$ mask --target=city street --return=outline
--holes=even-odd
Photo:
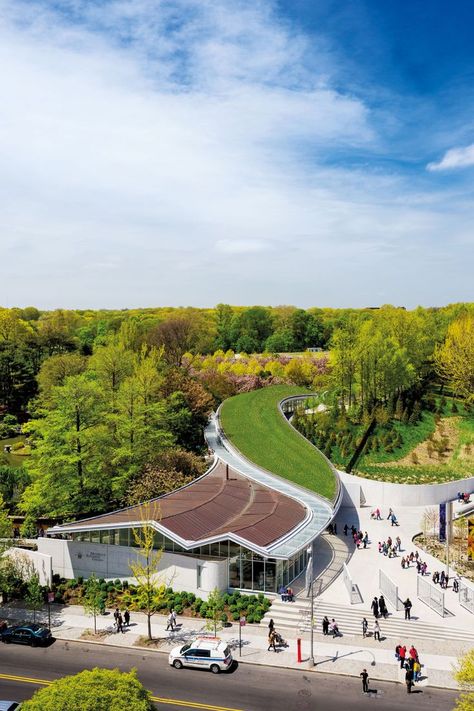
[[[216,711],[338,711],[343,708],[364,709],[374,703],[382,710],[397,711],[403,706],[416,705],[417,711],[448,711],[454,707],[455,692],[425,688],[418,690],[408,699],[404,685],[378,681],[370,684],[371,694],[362,695],[361,684],[357,679],[314,672],[286,670],[249,665],[236,665],[232,673],[216,675],[200,670],[185,669],[178,671],[168,666],[167,655],[69,642],[57,641],[48,649],[0,645],[0,698],[23,700],[29,698],[35,689],[45,685],[49,681],[96,666],[128,670],[135,667],[143,684],[153,693],[158,709],[184,708]]]

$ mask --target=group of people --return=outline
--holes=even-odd
[[[323,635],[328,636],[326,635],[332,634],[334,638],[342,635],[334,618],[329,621],[328,616],[324,616],[322,623],[322,627]]]
[[[344,526],[344,535],[347,536],[350,529],[355,546],[359,549],[362,545],[366,549],[369,542],[369,539],[367,531],[364,533],[360,530],[358,530],[353,524],[350,528],[346,523]]]
[[[371,609],[373,614],[376,619],[380,616],[385,618],[388,616],[388,612],[383,594],[382,593],[378,599],[376,595],[371,604]]]
[[[374,621],[373,630],[373,636],[375,640],[382,641],[380,636],[381,632],[380,625],[378,621],[377,616]],[[362,621],[362,631],[363,639],[369,635],[368,628],[369,625],[367,619],[364,617]],[[386,608],[385,607],[385,611],[388,615]],[[377,601],[377,598],[373,599]]]
[[[399,536],[396,537],[395,542],[390,535],[385,542],[378,541],[378,551],[382,554],[389,557],[397,557],[397,551],[400,552],[401,550],[401,540]]]
[[[290,587],[285,586],[281,586],[278,591],[278,593],[281,597],[281,601],[284,602],[294,602],[295,597],[293,589]]]
[[[407,650],[406,646],[398,644],[395,649],[395,657],[400,663],[400,668],[405,670],[405,679],[407,687],[407,693],[410,693],[414,682],[419,681],[421,676],[421,665],[418,653],[413,644],[409,650]]]
[[[439,584],[441,588],[446,589],[448,588],[449,579],[449,575],[442,571],[441,572],[435,571],[432,576],[432,582],[435,584]],[[453,589],[455,589],[455,592],[458,592],[458,580],[454,578],[453,585]]]
[[[128,609],[125,609],[123,616],[119,608],[116,608],[114,612],[114,621],[115,631],[123,633],[125,632],[124,626],[129,627],[130,625],[130,613]]]
[[[386,518],[391,521],[391,526],[398,526],[399,524],[395,513],[392,508],[389,508],[388,514]],[[380,509],[378,507],[373,511],[371,513],[371,519],[378,520],[382,520]]]
[[[458,492],[457,495],[457,501],[465,504],[470,503],[470,494],[468,493],[462,492]]]

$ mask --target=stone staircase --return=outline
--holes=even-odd
[[[472,642],[473,638],[472,630],[462,630],[454,628],[449,624],[449,618],[437,625],[416,620],[406,621],[400,618],[389,615],[387,619],[379,618],[382,636],[395,640],[406,638],[408,630],[414,639],[451,640],[459,642]],[[328,616],[329,620],[335,619],[343,636],[356,636],[361,638],[362,630],[362,620],[365,616],[369,624],[369,632],[372,632],[374,618],[370,610],[356,609],[349,604],[347,606],[323,601],[315,598],[314,609],[315,630],[321,634],[321,622],[324,615]],[[310,601],[299,597],[293,603],[283,602],[278,599],[274,600],[270,609],[266,614],[263,623],[268,622],[271,617],[277,630],[291,630],[296,636],[310,631]]]

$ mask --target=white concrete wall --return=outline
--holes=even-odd
[[[6,554],[17,560],[21,564],[22,560],[31,562],[38,574],[40,584],[46,586],[50,586],[52,581],[52,555],[30,550],[17,548],[12,548],[7,551]]]
[[[105,578],[132,578],[129,563],[137,558],[137,549],[132,547],[56,539],[47,537],[38,539],[38,548],[41,553],[51,557],[53,573],[57,573],[62,577],[71,579],[80,576],[87,577],[92,573]],[[205,599],[215,587],[221,590],[227,590],[228,569],[226,560],[207,560],[179,554],[164,552],[160,562],[159,570],[167,584],[177,590],[185,590]],[[198,565],[201,565],[201,585],[198,589]]]
[[[437,505],[456,498],[457,492],[474,492],[474,477],[440,484],[396,484],[367,479],[339,471],[341,481],[345,489],[343,501],[343,506],[352,504],[359,508],[362,502],[373,507],[382,505],[395,506],[422,506]]]

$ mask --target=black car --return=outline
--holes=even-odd
[[[3,643],[13,643],[29,645],[34,647],[48,644],[52,638],[50,630],[38,624],[27,624],[23,625],[10,627],[3,631],[1,636]]]

